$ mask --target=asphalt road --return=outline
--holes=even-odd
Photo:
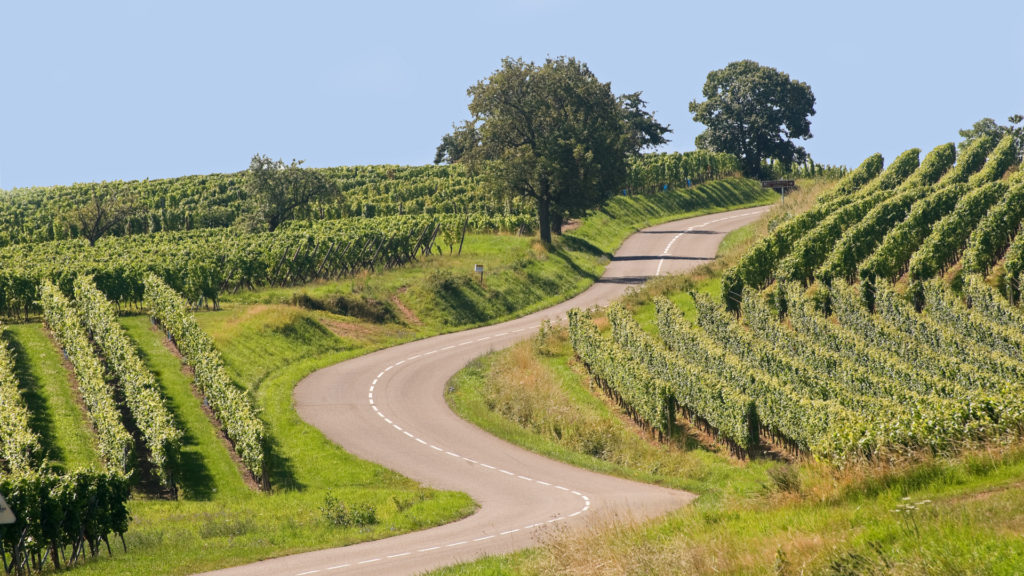
[[[598,517],[649,518],[683,506],[696,497],[691,494],[607,476],[553,461],[503,441],[462,420],[449,409],[443,398],[444,387],[453,375],[475,357],[508,346],[535,333],[543,319],[562,320],[568,308],[604,305],[652,276],[681,272],[713,259],[724,234],[757,219],[767,208],[756,208],[708,215],[664,224],[640,231],[625,241],[599,281],[573,299],[534,314],[497,325],[428,338],[369,354],[317,371],[298,383],[293,395],[298,415],[352,454],[383,465],[430,487],[466,492],[480,505],[477,512],[461,521],[383,540],[278,558],[215,572],[219,575],[284,576],[374,574],[416,574],[437,567],[532,546],[544,529],[557,525],[572,529]]]

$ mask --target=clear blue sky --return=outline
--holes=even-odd
[[[1024,113],[1024,4],[1021,0],[801,2],[674,2],[550,0],[373,2],[191,2],[65,2],[0,0],[0,189],[104,180],[153,178],[243,170],[254,153],[321,166],[381,163],[426,165],[453,122],[468,118],[466,88],[494,71],[506,55],[540,62],[547,56],[575,56],[618,93],[642,90],[657,118],[675,129],[665,150],[689,150],[702,127],[692,121],[687,102],[698,97],[707,73],[737,59],[754,59],[811,85],[818,101],[807,148],[818,162],[854,165],[876,150],[889,159],[908,147],[928,148],[958,139],[957,131],[986,116],[1003,123],[1011,113]]]

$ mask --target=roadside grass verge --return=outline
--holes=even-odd
[[[320,510],[325,507],[328,490],[312,490],[250,495],[206,501],[167,501],[134,499],[129,504],[134,521],[125,537],[129,552],[115,551],[111,558],[104,555],[75,568],[75,574],[118,575],[154,574],[190,574],[288,554],[347,545],[382,538],[446,523],[468,515],[476,508],[467,497],[457,493],[421,490],[407,480],[397,480],[385,471],[373,486],[340,485],[328,492],[350,508],[372,507],[375,522],[365,525],[332,525]]]

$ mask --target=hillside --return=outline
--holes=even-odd
[[[452,402],[463,414],[499,435],[577,464],[692,490],[701,495],[696,507],[652,524],[611,523],[583,534],[552,534],[542,550],[448,570],[442,573],[633,573],[735,573],[1016,573],[1024,563],[1019,541],[1005,526],[1019,525],[1021,394],[1024,315],[1014,302],[1020,286],[1016,247],[1021,243],[1019,207],[1024,184],[1011,167],[1005,142],[980,142],[956,159],[951,145],[937,148],[919,163],[917,150],[908,151],[882,170],[881,158],[871,158],[801,212],[770,214],[764,236],[732,258],[732,267],[713,266],[693,277],[663,282],[600,313],[570,315],[569,330],[488,361],[457,378]],[[571,425],[557,419],[568,410],[576,421],[603,421],[610,431],[596,449],[550,433]],[[508,417],[543,394],[556,394],[558,404],[546,414],[511,423]],[[661,442],[656,449],[635,447],[627,421]],[[533,370],[546,385],[523,388],[510,370]],[[581,399],[600,389],[614,407]],[[720,284],[720,304],[706,294]],[[673,283],[691,293],[671,291]]]
[[[305,284],[226,292],[219,311],[190,311],[181,299],[144,277],[146,249],[135,253],[134,277],[143,279],[140,296],[116,299],[117,275],[96,273],[93,286],[70,265],[40,303],[47,323],[10,324],[2,334],[13,353],[4,391],[22,410],[10,413],[10,426],[29,421],[27,440],[4,447],[2,490],[16,510],[24,510],[28,494],[14,488],[36,480],[14,468],[22,453],[31,468],[45,460],[55,473],[71,473],[80,468],[110,471],[105,486],[123,487],[127,477],[133,498],[123,491],[114,501],[133,517],[129,525],[119,520],[89,533],[83,542],[92,551],[123,534],[128,551],[78,566],[80,573],[180,574],[303,550],[342,545],[447,522],[472,512],[474,505],[465,495],[424,489],[406,479],[347,454],[295,416],[290,391],[297,381],[317,368],[400,342],[523,314],[574,295],[598,276],[615,246],[637,227],[683,215],[768,202],[775,197],[748,180],[729,179],[687,189],[617,197],[548,249],[526,236],[467,233],[460,254],[419,254],[411,263]],[[474,263],[485,263],[488,277],[483,285],[471,273]],[[37,548],[26,550],[35,563],[53,563]],[[23,513],[18,521],[37,530],[39,518]],[[57,547],[60,562],[82,562]],[[39,530],[36,542],[52,542],[53,536]],[[143,234],[112,241],[148,241]],[[5,540],[8,557],[19,541]],[[34,319],[34,308],[13,310]],[[148,315],[122,314],[142,308]]]

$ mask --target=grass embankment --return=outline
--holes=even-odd
[[[260,407],[268,429],[270,494],[250,489],[191,388],[189,376],[145,316],[125,317],[121,321],[157,378],[172,410],[185,432],[178,483],[181,488],[180,501],[159,500],[140,494],[130,503],[134,520],[126,536],[129,551],[85,564],[76,570],[84,574],[182,574],[382,537],[448,522],[471,513],[475,506],[464,494],[428,490],[381,467],[352,457],[300,420],[292,407],[291,390],[302,377],[321,367],[394,344],[526,313],[572,296],[596,280],[615,247],[634,229],[688,215],[768,203],[776,197],[748,180],[726,180],[684,191],[643,197],[618,198],[548,248],[526,237],[470,235],[460,255],[431,255],[410,266],[301,287],[273,288],[224,296],[224,310],[197,312],[197,319],[215,340],[233,380],[250,390]],[[321,511],[330,496],[345,504],[349,511],[375,509],[376,522],[342,527],[329,525]],[[471,271],[477,262],[485,265],[484,285]],[[12,329],[41,332],[39,325],[21,325]],[[60,355],[48,345],[60,368]]]
[[[491,323],[538,310],[569,298],[592,284],[600,275],[611,256],[624,239],[636,230],[666,221],[719,211],[762,205],[778,200],[775,192],[761,189],[755,180],[725,179],[690,188],[640,196],[617,196],[583,219],[579,227],[553,239],[553,247],[544,247],[535,238],[506,235],[468,235],[461,254],[430,255],[410,265],[380,273],[361,273],[355,277],[300,287],[269,288],[222,297],[226,308],[236,304],[293,304],[353,317],[376,325],[387,325],[386,333],[372,332],[385,344]],[[483,284],[473,271],[475,263],[485,265]]]
[[[951,458],[935,457],[887,467],[856,467],[839,471],[805,460],[738,460],[698,431],[685,427],[671,441],[659,444],[648,438],[575,367],[564,331],[557,327],[511,349],[479,359],[454,377],[449,402],[457,413],[498,436],[551,457],[602,472],[694,491],[701,496],[693,505],[657,521],[641,524],[623,518],[603,519],[584,531],[553,531],[546,535],[540,548],[441,570],[435,574],[821,574],[1019,574],[1024,566],[1024,448],[996,447]],[[763,221],[730,234],[720,250],[721,260],[688,275],[661,279],[625,299],[642,320],[653,294],[667,294],[692,309],[687,290],[720,291],[719,272],[778,219],[777,210]]]

